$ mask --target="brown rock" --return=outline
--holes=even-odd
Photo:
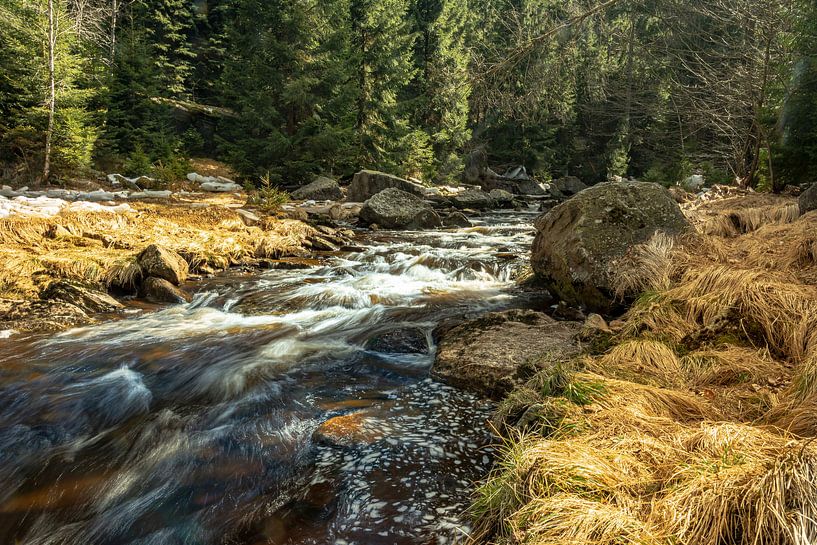
[[[382,437],[382,433],[368,425],[368,418],[364,412],[355,412],[350,414],[334,417],[322,423],[313,434],[313,440],[330,445],[348,447],[361,444],[368,444],[378,440]]]
[[[154,277],[148,277],[143,283],[140,292],[143,298],[153,303],[161,304],[165,303],[174,304],[182,304],[190,301],[190,296],[165,279]]]
[[[180,255],[173,251],[157,245],[152,244],[140,253],[137,260],[144,272],[145,276],[151,276],[164,279],[176,285],[180,284],[186,280],[188,275],[188,264]]]

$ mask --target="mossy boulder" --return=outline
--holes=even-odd
[[[436,212],[424,201],[411,194],[396,188],[389,188],[377,194],[366,201],[360,213],[360,220],[369,225],[375,224],[382,228],[391,229],[423,229],[440,227],[443,223]]]
[[[368,170],[364,170],[355,174],[352,182],[349,188],[347,200],[351,202],[363,202],[377,194],[387,189],[398,189],[421,198],[425,195],[426,189],[424,186],[396,176],[381,172]]]
[[[343,193],[339,185],[336,181],[326,177],[319,176],[312,182],[298,189],[291,194],[292,198],[296,200],[306,200],[325,201],[330,200],[335,201],[343,199]]]
[[[611,314],[619,310],[619,302],[615,301],[613,281],[615,272],[633,246],[647,242],[656,232],[661,231],[671,236],[685,232],[690,226],[674,199],[667,189],[657,184],[640,182],[608,182],[582,191],[570,200],[557,206],[536,220],[535,225],[537,232],[532,251],[532,268],[550,291],[568,304],[582,307],[603,314]]]

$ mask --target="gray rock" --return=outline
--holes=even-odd
[[[153,303],[162,304],[166,303],[173,304],[182,304],[190,301],[190,296],[163,278],[152,277],[148,277],[143,283],[139,294],[148,301]]]
[[[514,207],[514,195],[507,191],[500,189],[495,189],[489,192],[490,197],[494,202],[497,208],[509,209]]]
[[[388,174],[380,172],[368,170],[364,170],[356,173],[349,188],[347,200],[351,202],[363,202],[384,190],[392,188],[401,190],[419,197],[424,197],[426,188],[423,186],[402,178]]]
[[[460,209],[466,209],[483,210],[491,208],[494,206],[494,202],[489,194],[479,190],[466,190],[451,197],[450,200],[454,206]]]
[[[178,286],[187,279],[188,271],[188,264],[180,255],[173,251],[157,245],[151,244],[137,256],[137,261],[146,276],[151,276],[164,279]]]
[[[249,227],[256,226],[261,222],[261,218],[254,213],[250,211],[242,209],[237,209],[236,211],[239,216],[244,224]]]
[[[551,182],[551,190],[555,189],[561,194],[567,197],[573,196],[586,189],[589,187],[578,178],[574,176],[565,176]]]
[[[798,202],[800,210],[800,214],[805,214],[814,210],[817,210],[817,183],[814,183],[805,191],[799,196]]]
[[[584,306],[594,312],[608,314],[615,310],[613,278],[614,272],[631,247],[646,242],[659,230],[669,235],[677,235],[689,229],[689,224],[671,194],[659,184],[639,182],[608,182],[590,188],[554,208],[535,221],[537,233],[533,246],[531,259],[533,269],[551,291],[570,305]]]
[[[203,191],[215,193],[219,193],[238,192],[242,190],[241,186],[233,182],[226,182],[217,181],[213,182],[208,182],[202,183],[200,187]]]
[[[411,194],[396,188],[390,188],[380,192],[366,201],[360,212],[360,219],[367,224],[375,224],[382,228],[391,229],[422,229],[439,227],[442,223],[440,218],[434,210],[421,199]]]
[[[490,313],[452,327],[443,324],[434,332],[438,342],[438,349],[431,373],[434,378],[456,387],[468,390],[488,398],[501,399],[515,387],[540,370],[558,362],[569,360],[580,352],[573,338],[581,330],[581,324],[570,322],[559,322],[542,313],[529,310],[512,310],[503,312]]]
[[[291,194],[292,198],[296,200],[313,200],[317,201],[336,200],[341,200],[343,197],[343,193],[340,187],[336,181],[326,177],[319,176],[312,182],[298,189]]]
[[[473,226],[471,222],[463,213],[459,212],[452,212],[446,216],[443,220],[443,225],[446,227],[460,227],[464,228]]]

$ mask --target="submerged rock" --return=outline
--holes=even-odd
[[[418,328],[409,328],[383,333],[370,338],[366,343],[365,348],[369,350],[382,353],[399,354],[428,354],[429,348],[426,332]]]
[[[298,189],[291,194],[292,198],[296,200],[313,200],[317,201],[338,200],[343,199],[343,193],[339,185],[336,181],[326,177],[319,176],[312,182]]]
[[[382,228],[391,229],[418,229],[435,228],[442,225],[441,219],[431,207],[418,197],[399,189],[389,188],[381,192],[367,200],[360,212],[360,219],[369,225],[375,224]]]
[[[456,387],[471,391],[486,397],[501,399],[518,384],[542,368],[575,357],[579,351],[574,339],[582,325],[577,323],[557,321],[542,313],[529,310],[511,310],[503,312],[490,313],[447,329],[444,323],[434,333],[439,340],[436,359],[431,372],[434,378]]]
[[[364,170],[355,174],[348,191],[348,201],[355,202],[363,202],[386,189],[398,189],[402,191],[422,198],[425,194],[426,190],[424,186],[396,176],[380,172],[368,170]]]
[[[677,236],[689,228],[689,224],[671,194],[659,184],[639,182],[610,182],[595,186],[580,193],[572,199],[556,207],[535,221],[537,235],[533,245],[531,262],[534,270],[550,291],[571,305],[579,305],[603,314],[612,312],[615,308],[613,278],[620,261],[631,247],[646,242],[658,231]]]
[[[373,443],[382,437],[382,432],[367,425],[368,418],[364,412],[355,412],[350,414],[334,417],[327,420],[320,425],[313,434],[313,441],[331,446],[348,447]]]
[[[148,277],[143,283],[140,291],[140,295],[149,302],[160,304],[166,303],[173,304],[182,304],[190,301],[190,296],[165,279],[154,277]]]
[[[188,264],[180,255],[173,251],[158,245],[152,244],[142,251],[137,258],[137,262],[144,272],[145,276],[151,276],[164,279],[176,285],[180,284],[186,280],[188,275]]]

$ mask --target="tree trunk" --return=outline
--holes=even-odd
[[[56,104],[55,61],[56,38],[57,34],[55,13],[54,12],[54,0],[48,0],[47,6],[48,28],[48,48],[49,82],[48,117],[48,124],[45,137],[45,145],[42,183],[47,183],[50,175],[50,170],[52,139],[54,127],[54,120]]]
[[[118,18],[118,11],[119,7],[118,0],[112,0],[111,11],[111,21],[110,44],[110,50],[109,54],[110,68],[112,73],[115,59],[116,39],[117,24]]]

